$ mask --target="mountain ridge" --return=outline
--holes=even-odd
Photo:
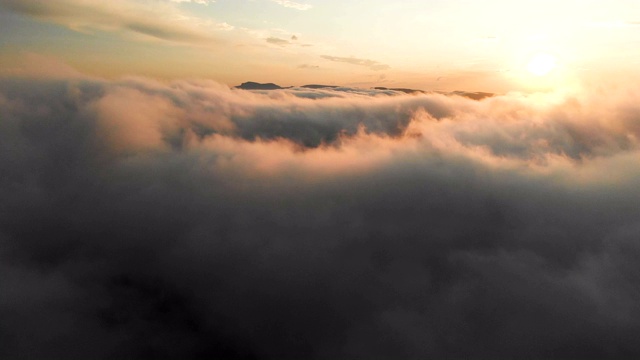
[[[427,91],[419,89],[403,88],[391,88],[379,86],[374,87],[369,88],[371,89],[385,91],[391,91],[402,92],[408,94],[420,94],[437,93],[450,96],[460,96],[475,100],[481,100],[485,98],[495,96],[496,94],[488,92],[479,92],[460,91],[458,90],[450,92],[432,91]],[[295,87],[311,89],[334,89],[339,88],[342,86],[335,85],[313,84],[308,84],[300,86],[295,86],[283,87],[274,83],[263,83],[248,81],[234,87],[235,89],[250,90],[277,90],[294,88]]]

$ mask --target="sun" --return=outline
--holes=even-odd
[[[553,55],[541,53],[536,55],[532,59],[528,64],[527,69],[529,72],[537,76],[542,76],[546,75],[552,71],[556,66],[556,59]]]

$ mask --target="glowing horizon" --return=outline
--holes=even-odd
[[[216,1],[154,1],[120,0],[104,3],[81,0],[46,2],[31,0],[1,0],[0,5],[0,44],[0,62],[4,73],[24,71],[24,54],[34,54],[55,59],[88,74],[113,78],[134,74],[166,79],[189,78],[209,78],[233,86],[245,81],[274,82],[285,86],[321,83],[333,85],[406,87],[427,90],[456,90],[500,92],[546,90],[622,77],[621,72],[632,72],[640,61],[640,47],[631,45],[640,41],[640,7],[632,1],[519,1],[495,0],[479,2],[433,0],[398,2],[375,0],[365,2],[331,1],[220,0]],[[539,53],[550,54],[559,62],[553,78],[528,80],[528,64]]]

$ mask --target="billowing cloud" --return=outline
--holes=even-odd
[[[637,358],[639,354],[640,298],[638,292],[640,217],[640,133],[637,88],[620,87],[565,95],[505,95],[474,101],[463,97],[340,88],[334,90],[298,88],[255,92],[232,89],[210,81],[181,81],[165,84],[142,79],[106,80],[74,79],[34,80],[6,78],[0,80],[0,305],[0,356],[4,358],[300,358],[551,358]]]
[[[13,11],[46,21],[52,22],[79,31],[92,31],[96,30],[116,32],[121,31],[135,34],[147,38],[173,42],[206,45],[212,45],[222,41],[211,31],[216,29],[228,30],[230,25],[225,23],[219,24],[202,24],[202,22],[179,13],[173,2],[156,3],[129,0],[125,1],[99,2],[80,0],[62,0],[53,2],[32,0],[0,0],[0,5]]]
[[[301,3],[289,0],[270,0],[273,2],[285,7],[294,9],[299,10],[308,10],[313,7],[311,6],[313,5],[302,3]]]
[[[322,58],[330,61],[347,63],[355,65],[364,66],[369,68],[373,70],[386,70],[390,68],[390,66],[385,64],[380,63],[377,61],[367,59],[363,59],[351,57],[341,57],[326,55],[321,55]]]

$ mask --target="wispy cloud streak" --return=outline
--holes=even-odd
[[[386,70],[390,68],[390,66],[373,60],[350,57],[341,57],[326,55],[322,55],[321,58],[332,61],[345,63],[367,67],[373,70]]]
[[[172,2],[158,3],[130,1],[96,2],[80,0],[62,0],[53,2],[30,0],[0,0],[0,5],[18,13],[58,24],[79,31],[108,31],[113,32],[122,31],[144,36],[154,39],[180,43],[204,45],[216,45],[223,41],[216,36],[214,30],[220,28],[225,30],[229,29],[229,25],[225,23],[209,26],[199,26],[198,22],[180,14],[177,8]]]

